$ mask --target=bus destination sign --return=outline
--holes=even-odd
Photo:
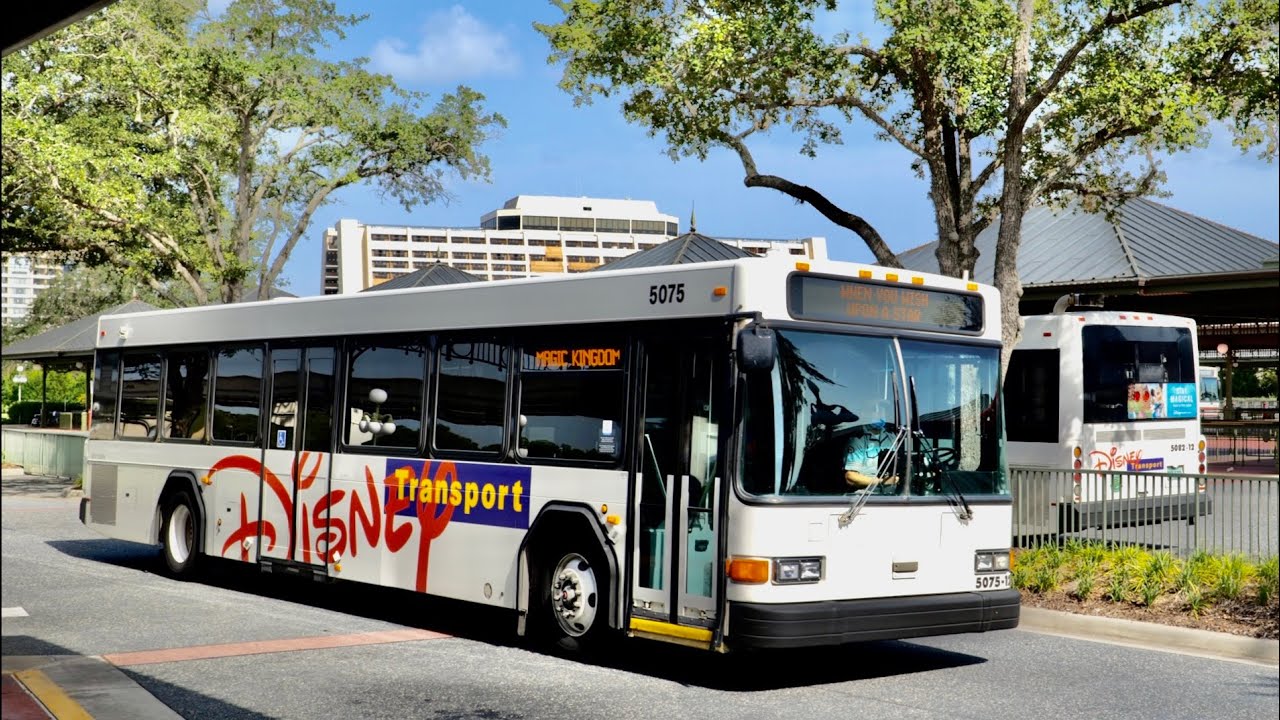
[[[796,318],[832,322],[955,332],[980,332],[983,328],[983,301],[980,295],[871,281],[853,280],[798,274],[790,278],[789,303],[791,315]]]

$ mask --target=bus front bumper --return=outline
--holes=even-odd
[[[827,645],[963,633],[972,633],[1014,628],[1018,625],[1020,612],[1020,593],[1015,589],[1008,590],[786,604],[730,603],[728,642],[732,648],[787,648]]]

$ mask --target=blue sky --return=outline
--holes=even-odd
[[[518,194],[586,196],[654,200],[661,211],[680,217],[683,230],[695,206],[699,231],[709,235],[767,238],[826,236],[831,257],[864,262],[872,258],[859,237],[776,192],[743,187],[741,163],[727,150],[715,150],[706,161],[669,159],[662,141],[627,123],[611,100],[580,108],[557,86],[561,68],[547,64],[548,46],[531,23],[557,21],[560,11],[544,0],[444,2],[429,0],[338,0],[339,11],[369,16],[329,50],[334,58],[368,57],[370,69],[392,75],[401,86],[437,97],[463,83],[486,95],[486,107],[505,116],[509,127],[481,149],[491,159],[492,182],[450,182],[453,201],[406,210],[367,187],[346,188],[319,212],[285,268],[289,290],[301,296],[319,293],[322,231],[344,217],[372,224],[476,226],[481,215]],[[779,134],[752,145],[760,169],[818,188],[838,204],[872,222],[895,251],[930,241],[935,231],[926,183],[913,175],[908,154],[895,145],[876,141],[866,125],[847,129],[844,145],[822,149],[816,161],[801,156],[797,139]],[[1221,132],[1208,148],[1164,160],[1171,195],[1160,202],[1276,242],[1280,223],[1280,184],[1276,166],[1239,153]],[[870,31],[867,3],[858,2],[857,10],[824,19],[831,30]],[[214,0],[215,9],[228,0]]]

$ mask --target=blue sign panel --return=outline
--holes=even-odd
[[[1167,383],[1165,388],[1167,408],[1167,418],[1194,418],[1198,416],[1198,403],[1197,392],[1195,383]]]
[[[413,517],[421,512],[428,516],[439,516],[452,506],[450,521],[522,529],[529,527],[529,504],[531,485],[531,468],[524,466],[471,463],[448,461],[387,459],[386,472],[390,482],[384,489],[384,502],[398,515]]]

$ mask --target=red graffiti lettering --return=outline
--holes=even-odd
[[[425,488],[420,494],[415,507],[415,513],[421,529],[416,578],[416,589],[420,592],[426,592],[427,576],[431,544],[444,530],[451,518],[455,506],[447,502],[443,502],[443,511],[437,514],[438,506],[436,495],[425,482],[430,475],[432,462],[428,460],[423,469],[423,484]],[[443,482],[448,486],[449,482],[456,479],[457,473],[455,464],[451,462],[441,462],[436,469],[432,484]]]

